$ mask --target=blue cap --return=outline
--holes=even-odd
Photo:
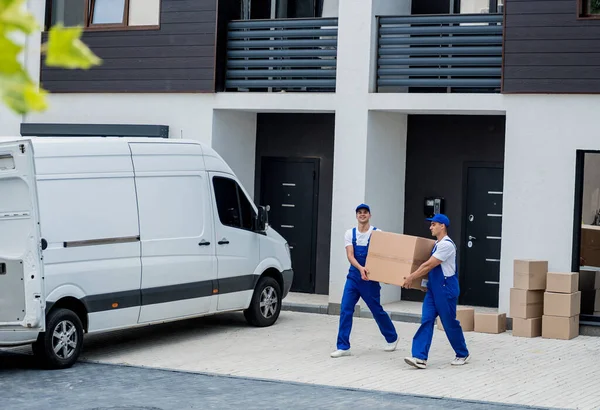
[[[442,214],[436,214],[431,218],[427,218],[428,222],[429,221],[435,222],[443,224],[447,227],[451,226],[450,225],[450,221],[448,217],[446,215]]]
[[[362,209],[364,209],[368,211],[370,214],[370,207],[364,203],[357,206],[355,212],[357,212]]]

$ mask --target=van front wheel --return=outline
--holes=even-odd
[[[33,352],[42,362],[45,367],[51,369],[63,369],[71,367],[77,360],[81,351],[83,342],[83,327],[80,319],[75,313],[67,309],[58,309],[48,314],[46,325],[46,332],[40,333],[37,340],[33,345]]]
[[[277,281],[270,277],[262,277],[259,281],[254,292],[249,308],[243,312],[246,319],[251,325],[259,327],[265,327],[273,325],[277,320],[280,313],[282,300],[281,295],[281,289]]]

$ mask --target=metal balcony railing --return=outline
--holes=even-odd
[[[377,84],[378,92],[422,91],[453,92],[499,92],[501,84],[503,21],[503,14],[457,14],[449,15],[405,16],[397,17],[379,17]]]
[[[336,71],[338,18],[317,18],[315,19],[285,19],[233,21],[229,23],[228,30],[226,78],[225,84],[226,90],[251,91],[335,91],[336,81]]]

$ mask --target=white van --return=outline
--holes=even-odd
[[[230,168],[214,150],[196,141],[153,138],[16,137],[0,139],[0,347],[32,344],[34,353],[48,368],[67,368],[76,361],[82,348],[84,333],[101,332],[159,323],[221,312],[243,310],[248,323],[257,326],[270,326],[276,321],[293,279],[289,246],[282,236],[268,226],[265,207],[256,207]]]

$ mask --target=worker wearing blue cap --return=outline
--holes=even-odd
[[[331,357],[336,358],[350,355],[350,335],[355,305],[361,296],[366,303],[387,343],[384,349],[386,351],[395,351],[398,340],[398,336],[394,326],[389,316],[384,310],[380,302],[380,295],[381,285],[375,281],[369,281],[367,271],[365,267],[372,231],[378,229],[370,225],[371,214],[369,205],[361,204],[356,209],[356,217],[359,225],[345,232],[345,245],[347,256],[350,266],[345,285],[341,305],[339,328],[337,342],[337,350],[331,353]]]
[[[470,357],[460,323],[456,318],[456,308],[460,292],[456,266],[456,247],[452,240],[448,237],[447,230],[450,224],[449,218],[443,214],[437,214],[426,220],[431,221],[430,228],[431,234],[437,238],[430,259],[425,262],[414,272],[406,278],[404,287],[410,288],[413,281],[428,275],[427,290],[422,307],[421,325],[413,338],[412,351],[412,357],[406,357],[405,362],[414,367],[425,370],[432,338],[435,320],[439,315],[447,337],[456,354],[455,358],[450,364],[455,365],[464,365],[469,361]]]

